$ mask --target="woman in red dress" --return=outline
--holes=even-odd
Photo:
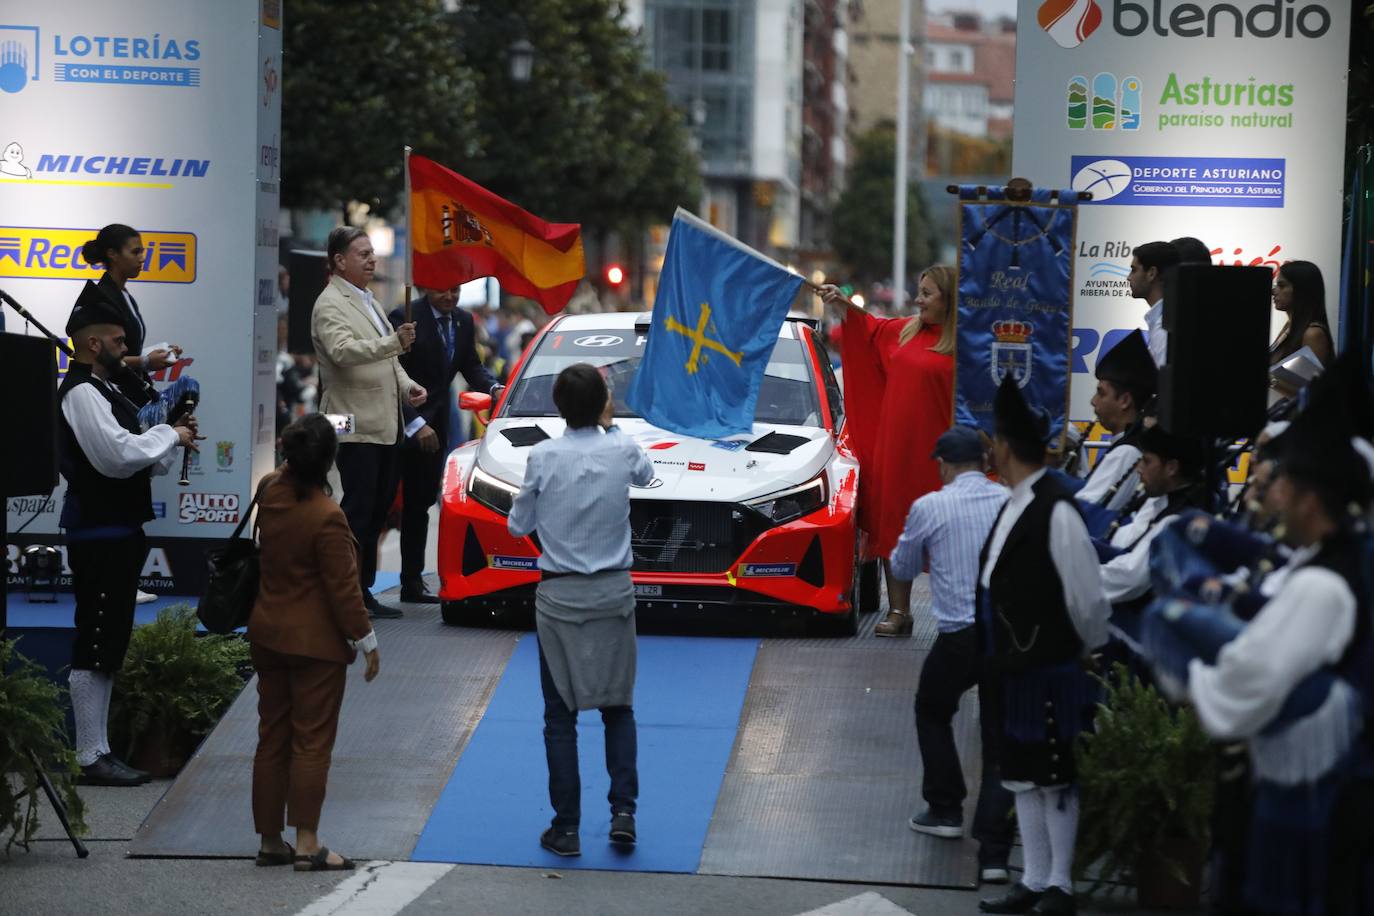
[[[887,616],[874,629],[879,636],[909,636],[913,630],[909,607],[910,583],[893,579],[886,561],[896,543],[914,499],[941,487],[936,461],[931,457],[937,438],[952,424],[956,277],[953,267],[936,264],[922,273],[915,302],[917,313],[910,317],[882,319],[862,311],[834,286],[824,287],[823,298],[829,304],[846,306],[842,337],[842,363],[846,417],[853,426],[851,439],[860,462],[859,525],[868,535],[867,557],[882,557],[889,599]]]

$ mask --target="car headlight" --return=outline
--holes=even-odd
[[[827,490],[824,474],[805,484],[777,493],[744,502],[745,505],[762,515],[775,525],[789,522],[824,507],[828,502]]]
[[[475,464],[468,485],[468,496],[490,509],[503,515],[509,515],[515,496],[519,492],[519,488],[487,473]]]

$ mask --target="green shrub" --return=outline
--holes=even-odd
[[[1171,840],[1188,839],[1207,842],[1214,795],[1215,749],[1190,708],[1175,706],[1118,663],[1104,681],[1106,696],[1098,707],[1093,730],[1080,736],[1077,754],[1081,792],[1081,812],[1075,859],[1081,868],[1095,864],[1101,869],[1093,889],[1126,874],[1133,874],[1142,855],[1162,855],[1174,845]],[[1186,880],[1183,863],[1166,859],[1167,868],[1177,879]]]
[[[249,665],[248,643],[238,636],[196,635],[197,619],[189,605],[174,605],[159,611],[156,621],[134,628],[123,668],[116,677],[111,713],[112,730],[127,740],[127,758],[133,756],[140,737],[154,730],[164,734],[183,733],[198,737],[208,734],[245,684],[240,672]]]
[[[49,773],[60,797],[64,799],[73,829],[79,833],[86,833],[83,804],[74,787],[79,768],[65,726],[64,691],[50,680],[43,669],[15,649],[16,642],[0,640],[0,832],[7,834],[5,845],[6,856],[15,844],[27,848],[39,825],[38,810],[40,788],[34,761],[40,761]]]

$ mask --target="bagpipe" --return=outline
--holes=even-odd
[[[145,431],[157,425],[176,425],[194,414],[200,399],[200,387],[197,380],[188,376],[181,376],[159,392],[154,389],[156,397],[140,408],[138,412],[140,427]],[[180,477],[177,484],[189,487],[189,471],[192,450],[188,448],[184,451]]]

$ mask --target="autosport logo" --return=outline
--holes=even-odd
[[[178,522],[182,524],[205,523],[237,523],[239,519],[240,498],[238,494],[198,493],[183,493],[179,495],[178,514]]]
[[[1111,30],[1129,39],[1149,33],[1161,37],[1192,38],[1319,38],[1328,33],[1332,23],[1331,13],[1322,4],[1316,2],[1298,6],[1296,0],[1267,0],[1263,2],[1202,4],[1191,2],[1112,0]],[[1103,12],[1096,0],[1045,0],[1037,10],[1037,22],[1050,38],[1063,48],[1072,49],[1086,41],[1104,22]]]
[[[71,280],[96,279],[104,268],[88,264],[80,254],[83,244],[96,236],[97,228],[0,227],[0,277]],[[144,264],[138,280],[144,282],[187,284],[195,282],[197,274],[197,237],[189,232],[146,230],[141,233],[145,249]]]

